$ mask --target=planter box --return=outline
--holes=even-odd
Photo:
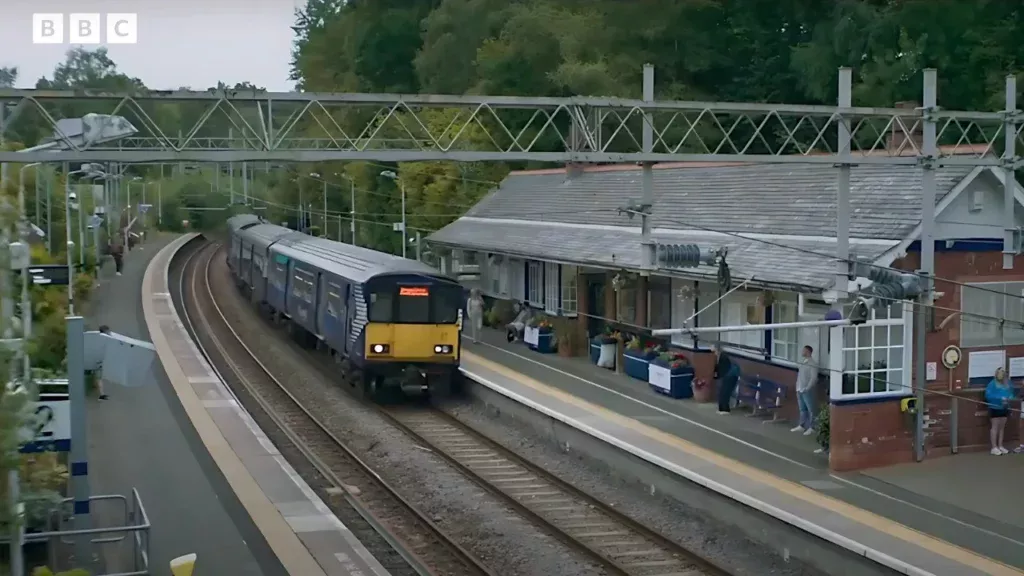
[[[557,342],[553,331],[541,333],[539,328],[531,327],[527,326],[524,330],[524,341],[530,349],[543,353],[552,353],[556,351]]]
[[[631,377],[645,382],[649,382],[649,367],[652,361],[641,354],[627,349],[623,353],[624,373]]]
[[[692,368],[674,372],[668,367],[652,363],[649,366],[649,384],[654,391],[677,399],[690,398],[694,395],[691,385],[694,378],[694,373]]]

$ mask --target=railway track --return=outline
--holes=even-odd
[[[729,572],[687,550],[680,545],[570,485],[468,427],[445,412],[426,406],[384,406],[372,404],[384,418],[419,444],[440,456],[470,480],[509,505],[516,513],[602,565],[608,573],[626,576],[730,576]],[[290,405],[312,418],[296,399],[280,388],[289,398]],[[328,382],[326,362],[313,361]],[[238,340],[239,355],[252,355],[244,344]],[[216,317],[224,321],[217,308]]]
[[[379,407],[380,411],[394,424],[462,471],[484,489],[502,498],[528,518],[542,525],[566,543],[588,553],[600,562],[612,573],[631,576],[728,576],[728,572],[699,557],[681,546],[521,458],[509,450],[474,431],[453,417],[440,410],[402,407]]]
[[[210,261],[219,251],[219,243],[211,243],[191,253],[183,267],[181,295],[192,306],[185,319],[198,344],[214,366],[227,367],[231,374],[221,373],[232,387],[241,387],[296,448],[324,478],[340,490],[351,510],[340,518],[392,575],[415,574],[422,576],[495,576],[492,572],[458,544],[450,539],[426,516],[395,490],[309,411],[264,365],[250,350],[224,317],[213,296],[209,278]],[[390,549],[367,545],[367,541],[382,538],[386,541]],[[199,330],[206,338],[198,338]]]

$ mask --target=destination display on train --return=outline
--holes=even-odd
[[[411,287],[400,287],[400,296],[404,296],[423,297],[429,296],[429,288],[421,286]]]

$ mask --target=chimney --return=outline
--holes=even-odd
[[[582,175],[584,171],[584,165],[581,163],[577,163],[573,162],[566,164],[565,168],[566,174],[566,179],[570,180],[578,177]]]
[[[911,119],[903,119],[901,124],[895,120],[893,121],[886,148],[891,153],[899,156],[906,155],[915,155],[915,148],[919,151],[923,144],[923,125]],[[921,106],[915,101],[903,101],[895,103],[894,107],[900,109],[908,109],[912,110]]]

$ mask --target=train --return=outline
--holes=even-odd
[[[272,224],[255,215],[245,214],[229,218],[227,263],[235,283],[257,307],[270,315],[275,321],[287,323],[293,337],[307,347],[326,349],[340,365],[342,380],[360,394],[372,399],[417,396],[444,398],[460,393],[461,333],[467,295],[464,286],[422,262],[313,236]]]

